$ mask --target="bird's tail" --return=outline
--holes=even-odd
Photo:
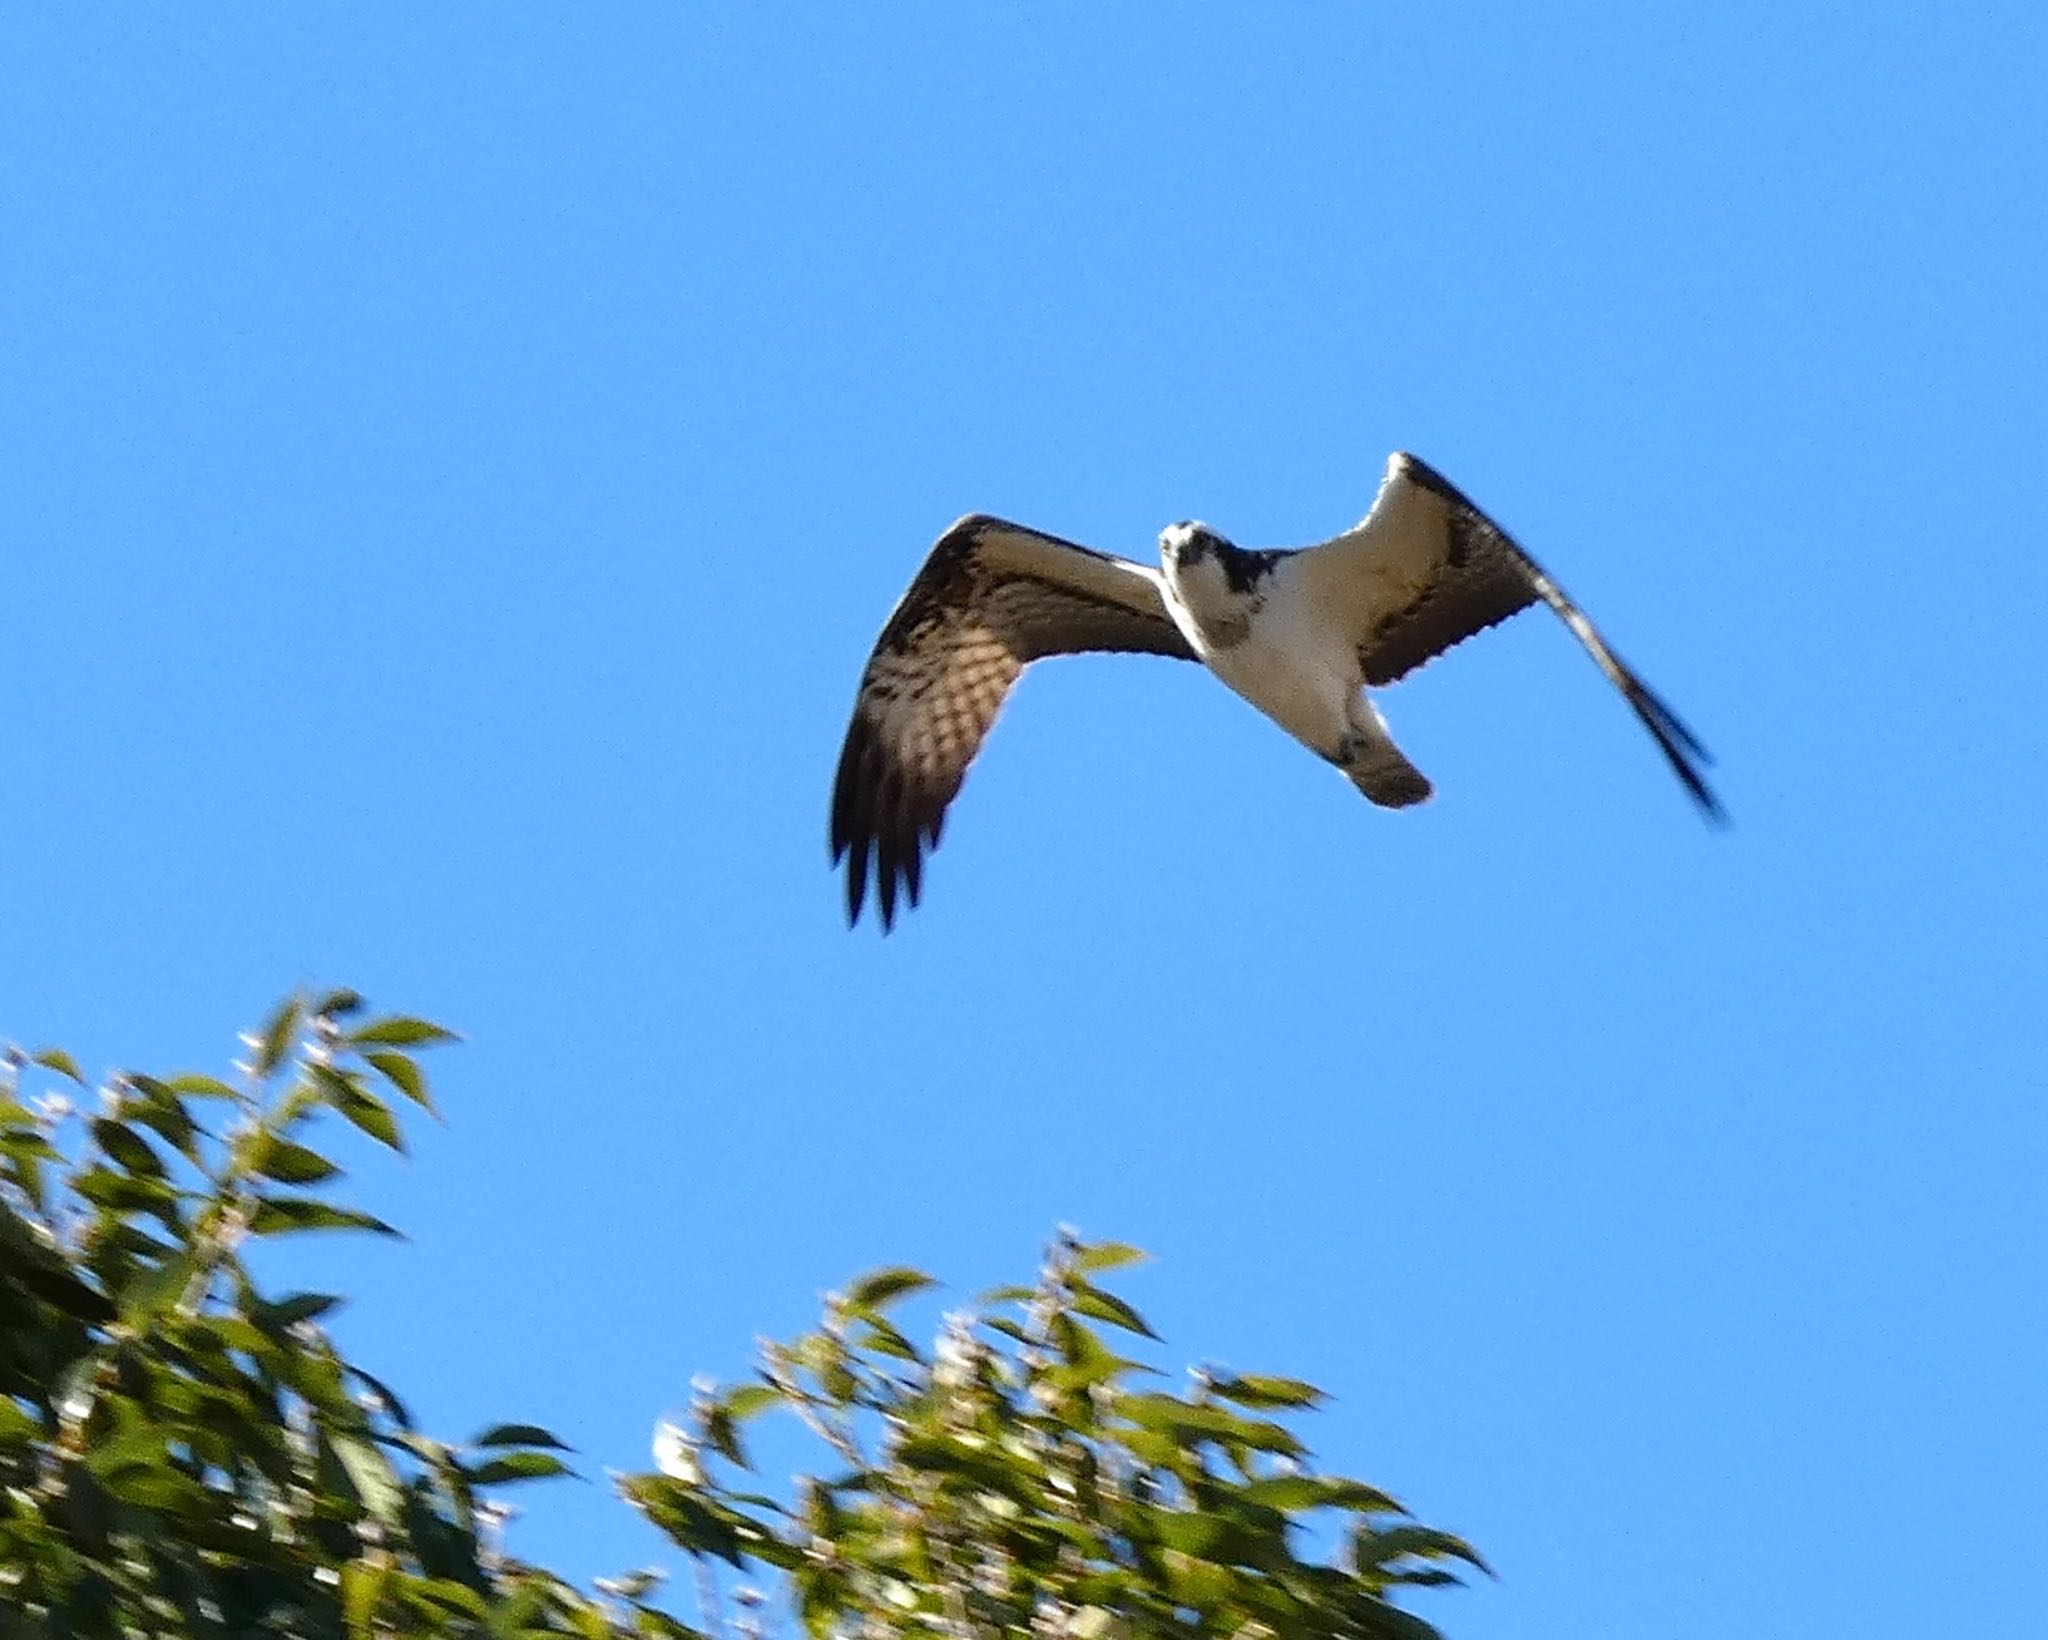
[[[1377,805],[1398,809],[1421,803],[1431,796],[1434,790],[1427,777],[1383,734],[1354,734],[1347,743],[1337,765],[1364,796]]]

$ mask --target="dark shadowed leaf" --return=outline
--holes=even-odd
[[[362,996],[353,989],[341,988],[326,993],[313,1006],[312,1011],[315,1016],[333,1019],[338,1019],[360,1011],[364,1004]]]
[[[307,1147],[273,1135],[260,1137],[252,1147],[246,1165],[255,1173],[282,1183],[295,1184],[317,1183],[334,1177],[341,1171],[332,1161]]]
[[[101,1116],[90,1123],[93,1137],[107,1155],[121,1166],[136,1175],[158,1179],[164,1178],[166,1170],[164,1164],[147,1141],[125,1124]]]
[[[406,1403],[382,1380],[360,1367],[352,1365],[346,1368],[347,1373],[370,1391],[393,1420],[403,1428],[410,1430],[415,1426]]]
[[[362,1085],[360,1078],[335,1071],[328,1067],[319,1067],[315,1077],[327,1102],[354,1126],[394,1150],[404,1151],[403,1137],[396,1115],[385,1102]]]
[[[400,1234],[392,1226],[367,1213],[338,1207],[315,1198],[270,1196],[260,1198],[251,1222],[252,1232],[259,1235],[271,1235],[313,1230],[354,1229],[395,1237]]]
[[[505,1423],[492,1426],[471,1438],[470,1445],[476,1447],[501,1446],[515,1446],[552,1449],[564,1451],[574,1450],[549,1431],[539,1426],[521,1423]]]
[[[1354,1532],[1352,1540],[1354,1558],[1359,1565],[1387,1568],[1405,1556],[1426,1560],[1458,1559],[1492,1576],[1492,1569],[1468,1542],[1449,1533],[1418,1525],[1396,1525],[1377,1530],[1361,1526]]]
[[[130,1120],[150,1128],[189,1160],[197,1162],[199,1129],[181,1099],[160,1084],[151,1089],[139,1089],[127,1102],[125,1113]]]
[[[313,1292],[300,1292],[261,1306],[261,1318],[272,1326],[289,1326],[321,1317],[333,1311],[345,1302],[340,1296]]]

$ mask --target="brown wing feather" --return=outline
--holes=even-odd
[[[1429,509],[1442,535],[1434,575],[1424,582],[1413,602],[1385,614],[1359,648],[1366,683],[1377,686],[1392,683],[1457,644],[1538,602],[1541,571],[1513,540],[1446,479],[1415,456],[1404,457],[1403,473],[1436,503]]]
[[[857,923],[872,878],[885,931],[893,924],[900,892],[914,907],[921,892],[924,855],[939,842],[945,814],[1010,689],[1027,663],[1046,656],[1092,650],[1146,652],[1193,659],[1148,572],[1133,564],[997,519],[975,514],[943,534],[886,626],[865,669],[838,768],[832,802],[830,836],[833,860],[845,860],[848,923]]]
[[[1360,545],[1379,607],[1358,649],[1364,680],[1371,685],[1390,684],[1453,646],[1538,602],[1549,604],[1627,701],[1695,802],[1711,821],[1726,822],[1725,811],[1703,776],[1712,757],[1669,706],[1625,664],[1572,599],[1517,543],[1444,476],[1412,454],[1395,455],[1380,497],[1364,524],[1341,542]]]

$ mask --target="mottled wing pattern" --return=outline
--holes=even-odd
[[[1301,555],[1318,597],[1348,610],[1357,627],[1359,660],[1367,684],[1390,684],[1457,644],[1540,601],[1551,606],[1636,713],[1695,802],[1709,818],[1720,822],[1726,815],[1701,773],[1712,758],[1666,703],[1626,666],[1583,612],[1526,552],[1451,482],[1413,454],[1393,455],[1372,510],[1355,530]]]
[[[919,900],[924,855],[939,842],[945,814],[1011,687],[1027,663],[1053,655],[1099,650],[1196,658],[1166,611],[1155,571],[996,518],[973,514],[945,532],[885,626],[864,672],[839,764],[831,809],[830,840],[834,862],[845,860],[848,922],[858,922],[872,875],[884,930],[892,925],[900,893],[913,907]]]

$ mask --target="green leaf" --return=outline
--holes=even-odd
[[[894,1266],[874,1271],[860,1278],[854,1283],[847,1296],[849,1306],[856,1309],[879,1309],[900,1298],[937,1285],[934,1279],[920,1271],[908,1266]]]
[[[406,1405],[385,1382],[359,1367],[350,1365],[345,1370],[369,1390],[384,1407],[395,1422],[407,1430],[413,1429],[414,1422]]]
[[[314,1076],[327,1103],[360,1130],[389,1147],[402,1153],[405,1148],[397,1117],[385,1102],[362,1086],[360,1078],[322,1066],[315,1069]]]
[[[187,1074],[167,1079],[160,1084],[172,1093],[182,1096],[226,1100],[239,1100],[242,1096],[236,1089],[219,1079],[203,1075]],[[131,1078],[139,1084],[146,1084],[146,1078]]]
[[[1362,1526],[1355,1531],[1352,1539],[1354,1560],[1360,1567],[1389,1568],[1393,1562],[1406,1557],[1431,1560],[1451,1558],[1464,1561],[1490,1576],[1493,1570],[1470,1544],[1453,1534],[1417,1525],[1397,1525],[1378,1530]]]
[[[259,1175],[287,1184],[312,1184],[334,1177],[341,1171],[333,1162],[309,1148],[273,1135],[264,1135],[254,1144],[245,1166]]]
[[[380,1555],[376,1560],[358,1559],[344,1566],[340,1575],[344,1618],[351,1640],[374,1640],[375,1632],[374,1622],[392,1571],[390,1559]]]
[[[544,1448],[566,1451],[574,1450],[546,1429],[536,1425],[515,1423],[497,1424],[472,1437],[468,1444],[475,1447],[500,1446],[514,1446]]]
[[[1288,1511],[1319,1508],[1339,1508],[1362,1514],[1377,1513],[1406,1514],[1405,1510],[1392,1496],[1359,1482],[1339,1477],[1295,1475],[1260,1479],[1235,1490],[1235,1496],[1249,1504]]]
[[[736,1387],[724,1399],[724,1409],[736,1421],[745,1421],[771,1406],[779,1404],[783,1399],[782,1392],[767,1384],[753,1384]]]
[[[130,1099],[125,1113],[133,1121],[150,1128],[189,1160],[198,1161],[197,1137],[200,1131],[181,1099],[159,1083],[147,1090],[140,1090]]]
[[[77,1194],[96,1205],[118,1211],[141,1211],[153,1213],[169,1224],[176,1220],[179,1192],[160,1180],[119,1173],[103,1166],[93,1166],[74,1178],[71,1185]]]
[[[1133,1307],[1123,1300],[1084,1281],[1075,1278],[1070,1284],[1075,1310],[1094,1319],[1108,1322],[1156,1341],[1158,1336]]]
[[[869,1313],[863,1317],[853,1339],[857,1347],[876,1354],[920,1364],[924,1358],[908,1337],[877,1314]]]
[[[287,1056],[300,1028],[303,1016],[299,998],[291,997],[279,1006],[259,1033],[251,1068],[259,1078],[267,1078],[275,1072]]]
[[[1325,1401],[1328,1396],[1316,1386],[1303,1380],[1265,1375],[1216,1375],[1210,1384],[1216,1394],[1237,1404],[1252,1407],[1313,1407]]]
[[[73,1057],[64,1049],[52,1047],[41,1050],[30,1056],[32,1063],[62,1075],[81,1087],[87,1086],[87,1082]]]
[[[430,1113],[439,1116],[430,1095],[425,1076],[415,1061],[408,1055],[387,1049],[373,1049],[364,1052],[363,1058],[407,1097]]]
[[[1130,1244],[1117,1242],[1104,1242],[1085,1245],[1076,1252],[1073,1261],[1073,1269],[1084,1274],[1106,1271],[1146,1261],[1151,1256],[1142,1249]]]
[[[386,1528],[397,1528],[403,1516],[404,1490],[390,1462],[372,1441],[352,1433],[328,1431],[325,1435],[326,1443],[347,1476],[366,1512]]]
[[[1118,1399],[1118,1410],[1142,1427],[1168,1433],[1184,1443],[1208,1440],[1224,1445],[1298,1456],[1306,1451],[1299,1439],[1283,1426],[1272,1421],[1241,1416],[1223,1407],[1185,1402],[1166,1394],[1125,1394]]]
[[[346,1301],[338,1295],[313,1292],[299,1292],[261,1306],[261,1320],[268,1325],[281,1328],[316,1319],[329,1313]]]
[[[105,1153],[132,1174],[153,1179],[162,1179],[166,1173],[166,1168],[151,1146],[128,1126],[109,1118],[97,1117],[90,1124],[93,1136]]]
[[[338,1207],[315,1198],[274,1196],[260,1198],[251,1222],[252,1234],[271,1235],[315,1230],[354,1229],[395,1237],[400,1233],[383,1221],[367,1213]]]
[[[169,1307],[187,1290],[199,1269],[200,1253],[198,1248],[188,1248],[179,1255],[142,1269],[123,1286],[120,1295],[120,1314],[122,1322],[139,1328]]]
[[[491,1458],[468,1468],[467,1473],[472,1484],[481,1486],[574,1473],[565,1462],[551,1453],[531,1451],[519,1451]]]
[[[433,1577],[414,1581],[406,1587],[414,1608],[432,1617],[441,1612],[453,1612],[466,1617],[482,1620],[488,1616],[488,1606],[483,1596],[465,1584],[451,1578]]]
[[[408,1016],[387,1016],[349,1034],[347,1040],[356,1045],[385,1044],[403,1046],[445,1043],[459,1040],[456,1034],[426,1020]]]
[[[327,993],[314,1004],[311,1011],[315,1017],[338,1019],[360,1011],[365,1004],[361,994],[349,988],[338,988]]]
[[[1230,1558],[1220,1552],[1238,1532],[1229,1518],[1197,1511],[1163,1510],[1152,1513],[1150,1518],[1160,1544],[1167,1548],[1204,1559]]]

